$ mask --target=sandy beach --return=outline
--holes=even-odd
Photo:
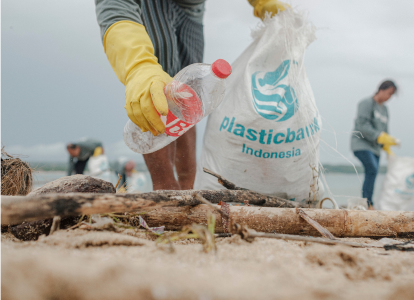
[[[61,230],[50,236],[42,236],[38,241],[21,242],[8,233],[2,234],[2,299],[204,299],[404,299],[414,299],[414,252],[387,251],[377,248],[357,248],[268,239],[256,239],[252,244],[242,240],[237,236],[216,239],[217,252],[203,253],[201,244],[196,240],[175,241],[172,246],[155,244],[155,239],[144,232],[137,232],[127,229],[120,233],[108,232],[94,232],[78,230]],[[343,240],[372,243],[377,241],[367,238]]]

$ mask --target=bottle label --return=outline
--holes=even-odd
[[[194,124],[190,124],[181,120],[174,115],[170,110],[167,115],[168,116],[161,116],[161,119],[165,125],[165,133],[170,136],[178,137],[182,135],[195,125]]]

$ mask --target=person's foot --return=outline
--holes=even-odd
[[[368,210],[375,210],[375,208],[374,207],[370,205],[368,208]]]

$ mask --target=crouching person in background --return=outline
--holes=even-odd
[[[90,157],[94,156],[98,156],[103,153],[102,142],[92,139],[88,138],[75,143],[71,143],[67,145],[67,150],[70,156],[69,158],[69,162],[67,175],[69,176],[73,174],[83,174],[87,163]]]

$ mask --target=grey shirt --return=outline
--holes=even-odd
[[[102,41],[108,28],[113,24],[120,21],[127,20],[135,22],[139,24],[144,24],[141,16],[142,12],[142,7],[141,0],[95,0],[97,20],[100,27]],[[205,0],[174,0],[175,3],[193,20],[201,24],[203,17],[205,8],[204,4]]]
[[[80,153],[78,157],[77,156],[77,160],[82,161],[88,160],[94,153],[95,149],[98,147],[102,147],[102,143],[99,141],[90,138],[86,138],[79,141],[75,143],[72,144],[77,145],[80,147]],[[68,173],[68,176],[72,175],[72,174],[74,170],[74,158],[70,157],[69,157]]]
[[[351,139],[351,150],[356,151],[367,150],[373,152],[375,155],[380,156],[382,145],[377,143],[377,139],[381,132],[388,132],[388,112],[387,108],[384,104],[380,105],[372,97],[359,101],[354,130]]]

